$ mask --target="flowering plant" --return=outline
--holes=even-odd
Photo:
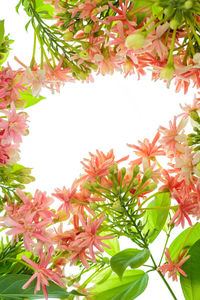
[[[112,149],[107,153],[97,150],[82,161],[83,170],[81,175],[73,181],[71,187],[58,187],[51,196],[37,189],[33,195],[26,191],[25,185],[34,180],[30,169],[19,164],[19,146],[22,141],[22,136],[28,135],[28,114],[23,110],[43,99],[40,93],[42,87],[50,88],[53,92],[59,90],[62,83],[76,79],[91,80],[90,70],[94,69],[103,74],[123,69],[126,75],[136,70],[140,74],[144,74],[144,67],[153,66],[153,78],[162,77],[169,84],[174,76],[178,91],[182,87],[187,91],[190,81],[199,87],[199,32],[199,1],[139,1],[131,2],[81,1],[63,1],[19,0],[17,12],[22,4],[30,19],[26,27],[32,24],[34,31],[34,43],[32,59],[29,68],[17,58],[15,58],[23,68],[14,71],[9,64],[1,67],[0,74],[0,189],[0,230],[7,235],[2,235],[0,247],[0,299],[25,299],[44,298],[104,300],[129,300],[137,298],[145,291],[151,272],[157,272],[171,294],[172,299],[177,299],[165,275],[175,281],[179,280],[186,300],[199,300],[200,282],[199,268],[200,242],[200,150],[200,98],[195,96],[193,104],[182,106],[182,112],[169,122],[169,127],[160,126],[152,141],[146,139],[128,147],[133,149],[135,157],[131,154],[117,160]],[[4,21],[0,21],[0,62],[2,66],[8,57],[11,41],[5,34]],[[166,241],[160,248],[160,257],[154,257],[151,245],[162,232],[166,233]],[[120,242],[124,238],[130,240],[131,247],[120,251]],[[179,225],[183,231],[169,244],[169,239]],[[41,46],[40,65],[36,61],[37,40]],[[64,268],[70,264],[77,267],[71,276]],[[44,19],[56,19],[56,23],[50,27]],[[192,126],[187,123],[190,119]]]

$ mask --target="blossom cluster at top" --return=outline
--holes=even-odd
[[[152,69],[152,80],[163,79],[169,85],[173,78],[178,92],[183,88],[186,93],[190,84],[198,88],[200,87],[200,16],[200,5],[198,0],[187,0],[171,1],[159,0],[133,1],[125,0],[113,1],[101,0],[69,1],[61,0],[57,1],[45,0],[47,7],[51,4],[54,8],[54,12],[51,17],[55,20],[53,27],[49,27],[42,19],[44,13],[40,11],[39,1],[28,1],[28,11],[32,17],[35,34],[43,50],[40,66],[36,65],[34,55],[31,62],[32,75],[29,69],[29,79],[33,77],[39,79],[42,86],[48,85],[49,81],[54,83],[50,86],[55,90],[66,81],[73,81],[76,79],[93,81],[91,73],[94,69],[99,74],[111,74],[115,71],[123,72],[126,76],[135,72],[140,77],[145,74],[147,69]]]

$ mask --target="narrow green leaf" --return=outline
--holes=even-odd
[[[34,291],[36,280],[34,280],[28,288],[24,290],[22,288],[23,285],[30,279],[31,275],[17,274],[11,274],[0,278],[0,298],[7,299],[22,299],[26,298],[35,299],[41,299],[42,296],[43,298],[43,293],[41,289],[35,296]],[[78,294],[76,291],[68,292],[54,283],[50,282],[50,284],[47,288],[49,298],[58,298],[63,299],[70,295],[71,294]]]
[[[0,20],[0,46],[2,44],[5,32],[4,24],[4,20]]]
[[[19,9],[22,4],[22,0],[20,0],[17,5],[16,8],[15,7],[17,14],[19,11]]]
[[[186,300],[199,300],[200,298],[200,248],[200,238],[191,248],[188,254],[192,256],[183,264],[182,268],[187,275],[185,278],[182,274],[180,278],[181,285],[185,299]]]
[[[148,231],[149,233],[149,242],[153,242],[157,237],[163,228],[166,222],[169,213],[169,209],[166,208],[169,207],[171,203],[170,194],[168,193],[161,193],[157,195],[156,195],[154,199],[150,202],[147,208],[153,208],[146,210],[146,212],[144,218],[144,223],[147,223],[144,227],[143,232],[145,235]]]
[[[148,260],[150,253],[148,249],[139,250],[130,248],[131,249],[126,249],[118,253],[111,258],[110,263],[111,267],[116,274],[121,278],[123,277],[123,274],[126,269],[128,266],[135,269],[139,267],[145,263]]]
[[[169,248],[171,258],[174,259],[179,251],[181,252],[182,249],[190,248],[196,241],[200,239],[200,224],[198,223],[193,227],[189,228],[185,230],[174,239]]]
[[[121,281],[119,278],[116,274],[111,275],[107,281],[102,284],[94,286],[96,287],[91,290],[93,294],[92,299],[97,300],[130,300],[134,299],[140,295],[142,293],[143,293],[147,286],[148,282],[148,276],[144,271],[140,270],[127,270],[124,274],[123,278]]]

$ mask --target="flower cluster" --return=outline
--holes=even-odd
[[[168,126],[160,126],[152,141],[146,138],[136,144],[127,144],[135,153],[116,160],[113,149],[107,153],[97,150],[82,161],[82,174],[69,186],[59,187],[55,189],[51,196],[38,190],[32,195],[24,190],[24,184],[33,180],[30,169],[16,163],[19,159],[19,146],[22,141],[22,137],[28,134],[28,114],[21,110],[41,100],[40,93],[42,86],[57,92],[65,81],[84,80],[92,80],[91,70],[103,75],[117,71],[124,72],[125,76],[136,72],[139,77],[145,74],[146,68],[151,67],[153,79],[163,78],[169,84],[174,77],[177,91],[183,88],[186,93],[191,82],[199,88],[200,6],[198,0],[168,1],[164,0],[134,1],[67,1],[61,0],[31,1],[23,0],[18,3],[17,11],[22,4],[30,17],[34,32],[33,56],[29,67],[15,57],[22,68],[14,72],[9,65],[0,69],[0,204],[0,225],[7,235],[7,244],[2,240],[0,244],[0,267],[7,271],[1,273],[0,281],[10,275],[17,274],[23,277],[24,282],[20,287],[20,295],[37,280],[34,291],[35,295],[42,289],[45,299],[48,299],[49,290],[58,290],[58,297],[70,295],[71,299],[84,295],[88,299],[95,299],[95,288],[89,292],[88,285],[102,273],[99,284],[108,280],[110,286],[117,281],[113,271],[120,277],[127,273],[126,267],[131,267],[134,274],[131,278],[137,278],[137,284],[141,284],[141,292],[146,288],[145,284],[149,271],[157,270],[164,281],[166,272],[173,280],[177,280],[179,275],[185,279],[192,264],[193,252],[198,251],[195,238],[188,239],[199,223],[194,224],[194,219],[200,220],[200,96],[195,97],[192,105],[181,106],[182,112],[169,122]],[[159,264],[157,265],[149,248],[149,244],[153,242],[162,230],[167,231],[167,238]],[[4,25],[0,20],[0,65],[4,62],[8,53],[9,39],[4,36]],[[177,226],[184,228],[187,222],[190,227],[178,237],[179,249],[173,246],[167,247],[168,240],[172,230]],[[129,238],[138,248],[126,249],[120,252],[118,239],[122,236]],[[65,270],[66,265],[78,266],[78,274],[66,277]],[[41,63],[36,62],[36,41],[40,43]],[[46,18],[54,19],[54,26],[48,25],[42,20]],[[134,270],[143,265],[151,269],[145,273],[141,270]],[[82,275],[88,272],[94,272],[82,283]],[[189,120],[191,121],[193,132],[187,133]],[[78,290],[66,291],[67,286],[72,286]],[[124,286],[121,293],[121,283],[118,282],[120,294],[125,293]],[[164,252],[168,262],[162,265]],[[176,298],[168,284],[166,285],[175,300]],[[128,287],[128,295],[136,290]],[[134,299],[141,293],[137,290],[137,295],[130,295]],[[144,264],[149,259],[153,266]],[[112,256],[109,261],[104,252]]]
[[[102,75],[113,74],[115,70],[124,73],[125,77],[136,72],[139,78],[146,73],[146,69],[152,68],[152,80],[162,79],[167,82],[168,87],[173,78],[175,83],[177,92],[183,88],[186,93],[191,82],[198,89],[200,84],[199,78],[200,67],[200,40],[199,35],[200,29],[199,2],[195,0],[185,0],[175,1],[155,0],[137,1],[122,0],[114,2],[108,1],[94,1],[90,0],[69,2],[61,0],[53,1],[47,0],[46,11],[50,7],[55,10],[51,17],[54,21],[53,27],[49,27],[43,20],[44,15],[40,11],[40,4],[36,2],[34,6],[30,0],[27,11],[38,26],[34,26],[35,34],[43,50],[40,65],[36,64],[34,55],[29,69],[24,65],[28,81],[32,83],[34,93],[38,94],[41,86],[45,86],[53,90],[59,90],[61,84],[67,81],[80,80],[94,81],[91,74],[93,70]],[[50,51],[51,58],[47,58]]]

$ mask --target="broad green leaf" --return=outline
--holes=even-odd
[[[127,270],[124,274],[123,278],[121,281],[119,278],[116,274],[111,275],[107,281],[102,284],[98,285],[96,285],[91,291],[93,295],[91,299],[98,300],[131,300],[136,298],[142,293],[143,293],[147,286],[148,282],[148,274],[141,270]]]
[[[144,234],[148,232],[149,232],[149,242],[153,242],[157,237],[165,225],[168,216],[169,210],[167,207],[170,207],[171,202],[170,195],[169,193],[161,193],[157,195],[156,195],[154,199],[151,201],[147,207],[148,209],[145,214],[144,219],[144,223],[147,223],[146,224],[143,230]]]
[[[26,104],[25,104],[24,108],[27,108],[36,104],[42,100],[46,98],[42,96],[36,97],[33,96],[30,90],[28,91],[20,92],[20,100],[25,101]]]
[[[23,285],[30,279],[31,275],[17,274],[11,274],[0,278],[0,299],[18,299],[18,300],[26,298],[35,299],[39,299],[43,298],[43,294],[42,289],[35,295],[34,293],[35,283],[36,285],[36,280],[34,280],[28,288],[24,290],[22,288]],[[50,284],[47,288],[49,298],[57,298],[64,299],[71,294],[78,294],[76,291],[68,292],[54,283],[50,282]]]
[[[186,300],[199,300],[200,298],[200,247],[200,238],[191,248],[188,254],[192,256],[183,264],[182,268],[187,275],[187,278],[182,275],[181,275],[180,279],[181,285],[185,299]]]
[[[97,284],[101,284],[107,280],[111,275],[113,273],[111,268],[110,267],[105,269],[100,270],[93,280],[91,281]]]
[[[129,248],[131,249],[126,249],[118,253],[111,258],[110,263],[111,267],[116,274],[121,278],[123,277],[123,274],[127,267],[130,266],[130,267],[135,269],[139,267],[145,263],[148,260],[150,253],[148,249],[139,250],[137,249],[133,249]]]
[[[189,228],[185,230],[179,235],[175,238],[175,239],[171,244],[169,248],[171,259],[172,257],[172,260],[176,257],[177,253],[183,249],[188,248],[190,248],[196,241],[200,239],[200,224],[198,223],[193,227]]]
[[[0,44],[1,46],[4,37],[5,31],[4,24],[4,20],[0,20]]]
[[[111,248],[103,247],[103,248],[105,252],[111,256],[112,256],[119,252],[120,251],[120,247],[119,240],[118,238],[113,238],[115,239],[104,240],[103,243],[107,245]],[[112,235],[112,233],[110,232],[103,232],[102,234],[103,236],[108,235]]]

